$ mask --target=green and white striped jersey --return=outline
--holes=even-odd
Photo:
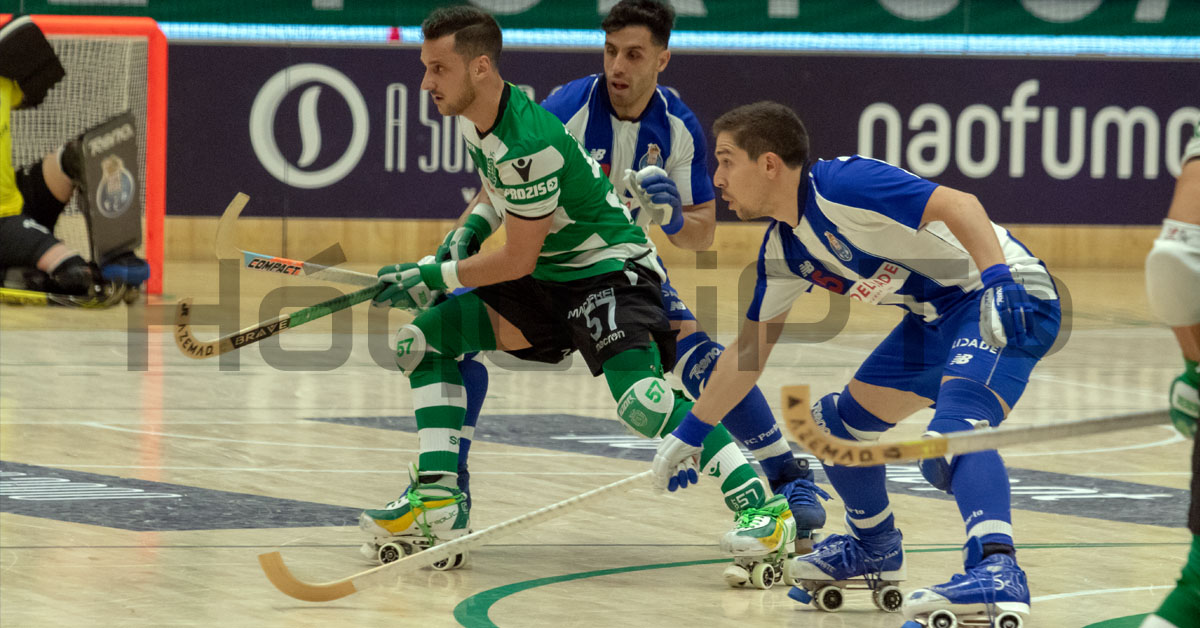
[[[598,163],[589,157],[557,118],[536,104],[518,88],[506,82],[498,121],[490,132],[481,138],[470,120],[461,120],[460,127],[491,204],[505,219],[537,219],[553,214],[553,223],[542,247],[533,277],[540,280],[564,282],[621,270],[627,260],[633,259],[662,275],[643,230],[635,225]]]

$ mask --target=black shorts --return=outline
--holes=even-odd
[[[34,267],[43,254],[59,241],[50,232],[24,214],[0,217],[0,269],[15,267]]]
[[[15,175],[17,186],[24,200],[22,213],[25,217],[32,218],[52,232],[55,228],[58,220],[66,204],[58,200],[48,188],[44,178],[43,169],[43,163],[41,159],[16,170]]]
[[[527,276],[517,280],[475,288],[473,292],[490,307],[519,329],[533,346],[526,349],[507,352],[518,358],[547,363],[558,363],[576,349],[580,352],[594,376],[602,374],[602,365],[610,358],[625,351],[657,344],[664,370],[671,370],[675,359],[675,335],[665,314],[659,276],[643,266],[629,261],[624,270],[563,283],[542,281]]]

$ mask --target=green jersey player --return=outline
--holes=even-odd
[[[410,489],[383,509],[364,511],[359,524],[375,540],[366,547],[384,561],[467,532],[470,509],[456,481],[459,445],[466,404],[457,358],[468,352],[498,349],[527,360],[556,363],[577,349],[594,375],[604,375],[621,419],[635,432],[651,439],[671,432],[692,405],[669,388],[662,374],[674,361],[674,336],[663,308],[660,286],[664,276],[642,228],[637,227],[601,169],[555,117],[501,78],[497,66],[501,45],[500,28],[488,14],[468,6],[436,9],[425,22],[421,59],[426,69],[421,89],[428,90],[441,114],[461,116],[468,148],[484,186],[471,205],[471,215],[495,228],[503,221],[507,238],[501,249],[452,262],[390,265],[379,272],[386,285],[375,303],[426,310],[397,332],[396,363],[410,380],[420,443],[419,461],[410,468]],[[739,515],[735,527],[722,538],[722,547],[731,554],[762,554],[787,550],[796,533],[785,497],[768,498],[768,492],[723,427],[704,440],[699,467],[717,480],[729,508]],[[474,290],[432,306],[437,292],[475,286]],[[461,555],[446,564],[452,567],[462,563]],[[696,473],[675,482],[697,480]]]

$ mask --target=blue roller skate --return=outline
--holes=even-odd
[[[1025,574],[1013,557],[1003,553],[994,554],[980,560],[982,550],[976,538],[973,544],[968,542],[968,559],[965,573],[953,575],[949,582],[913,591],[904,602],[903,611],[907,620],[905,627],[954,628],[958,626],[974,626],[994,628],[1021,628],[1030,614],[1030,593]]]
[[[839,610],[844,602],[844,591],[851,589],[868,590],[872,592],[872,600],[876,607],[887,612],[898,612],[904,600],[902,593],[897,585],[906,578],[906,567],[901,533],[897,529],[865,541],[851,534],[832,535],[818,542],[811,553],[797,557],[788,563],[787,578],[797,583],[787,594],[794,600],[831,612]]]
[[[807,459],[798,458],[797,462],[803,471],[803,475],[778,487],[772,487],[775,493],[786,497],[793,515],[797,530],[795,553],[801,555],[811,552],[816,541],[816,531],[824,527],[826,520],[826,512],[817,497],[827,500],[831,499],[830,495],[813,482],[814,474],[810,468]]]

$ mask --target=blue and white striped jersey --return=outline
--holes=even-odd
[[[657,165],[665,170],[677,186],[684,207],[714,200],[713,188],[707,169],[707,147],[704,133],[695,116],[679,97],[660,85],[640,118],[628,121],[618,119],[611,106],[603,74],[595,74],[572,81],[556,89],[540,104],[561,120],[608,176],[618,194],[633,211],[636,223],[643,226],[648,222],[648,216],[642,216],[622,180],[625,169],[639,170],[650,165]]]
[[[800,221],[796,228],[775,220],[768,226],[759,255],[757,285],[746,317],[758,321],[769,320],[789,310],[796,298],[816,285],[867,303],[899,306],[931,322],[982,287],[979,270],[964,247],[942,222],[919,224],[929,198],[937,184],[875,159],[852,156],[812,164],[799,191]],[[1014,278],[1039,298],[1056,298],[1053,283],[1044,265],[1004,228],[992,224]]]

